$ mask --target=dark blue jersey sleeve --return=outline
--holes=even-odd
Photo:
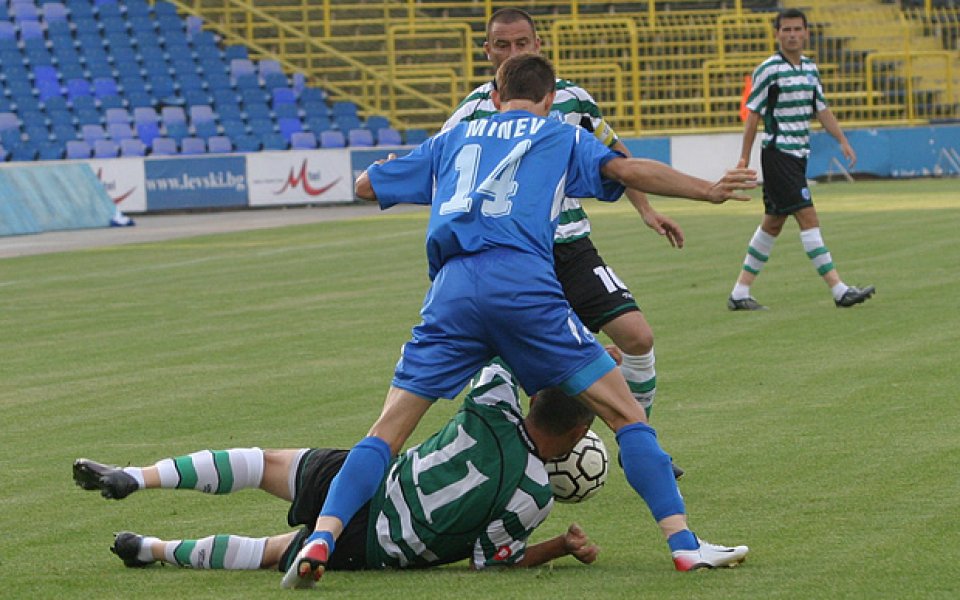
[[[371,165],[367,172],[381,208],[385,209],[400,203],[430,205],[432,200],[435,181],[435,166],[438,160],[435,154],[436,138],[430,138],[405,156],[380,164]]]

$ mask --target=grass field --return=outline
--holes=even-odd
[[[536,539],[555,535],[576,519],[602,547],[600,560],[588,568],[568,558],[538,570],[475,574],[458,565],[426,572],[331,573],[316,594],[356,598],[956,598],[960,593],[960,411],[957,364],[960,353],[960,182],[947,180],[831,184],[814,187],[825,239],[846,282],[877,285],[877,295],[864,306],[839,311],[803,253],[794,223],[787,226],[753,292],[771,311],[730,314],[724,304],[761,211],[759,204],[718,206],[659,199],[655,205],[684,225],[689,246],[678,252],[645,230],[626,203],[589,207],[601,253],[636,294],[656,332],[660,390],[653,420],[665,447],[689,473],[681,482],[694,530],[712,542],[749,544],[753,551],[741,569],[677,574],[646,510],[615,467],[607,487],[588,503],[558,506]],[[171,568],[127,570],[107,550],[115,531],[126,529],[172,538],[228,533],[264,535],[286,531],[284,503],[255,490],[218,498],[191,492],[147,492],[113,503],[73,486],[69,465],[79,455],[120,464],[142,464],[203,448],[352,446],[377,415],[400,347],[416,320],[427,282],[423,249],[424,214],[385,215],[381,217],[0,261],[0,598],[239,598],[283,595],[276,572],[193,572]],[[436,406],[413,438],[419,440],[456,410],[455,402]]]

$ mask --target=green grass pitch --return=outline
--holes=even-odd
[[[682,223],[689,242],[678,252],[646,230],[627,203],[588,204],[599,249],[638,298],[655,330],[660,390],[652,419],[663,445],[688,472],[681,485],[695,531],[712,542],[749,544],[753,550],[743,567],[725,571],[676,574],[655,525],[614,465],[607,487],[586,504],[560,505],[537,534],[543,540],[577,520],[603,549],[596,565],[584,566],[569,558],[536,570],[476,574],[459,565],[424,572],[330,573],[317,595],[355,598],[954,598],[960,596],[960,409],[957,364],[960,353],[960,185],[955,179],[819,185],[813,188],[827,245],[847,283],[877,285],[877,295],[863,306],[839,311],[802,251],[794,223],[788,224],[753,292],[771,311],[732,314],[724,306],[762,209],[760,203],[717,205],[655,199],[655,207]],[[78,456],[123,464],[141,464],[203,448],[352,445],[377,416],[400,347],[416,320],[427,282],[423,249],[424,213],[386,214],[378,217],[138,245],[0,260],[0,596],[12,598],[207,598],[280,597],[279,572],[193,572],[170,567],[128,571],[107,550],[114,532],[125,529],[171,538],[227,533],[262,535],[286,531],[284,503],[255,490],[219,497],[190,492],[146,492],[115,503],[73,486],[70,464]],[[446,401],[433,409],[412,439],[418,441],[456,409]],[[613,450],[613,435],[595,426]]]

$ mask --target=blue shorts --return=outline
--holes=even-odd
[[[422,322],[413,329],[411,340],[405,344],[395,371],[393,385],[430,400],[456,397],[470,378],[491,359],[499,355],[513,371],[528,395],[550,386],[560,386],[568,395],[578,394],[616,366],[604,349],[574,313],[565,299],[551,262],[535,255],[502,248],[450,259],[441,269],[427,294],[421,312]]]

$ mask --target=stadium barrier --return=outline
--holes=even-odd
[[[107,226],[116,208],[130,214],[183,210],[209,210],[233,208],[353,203],[353,181],[361,171],[390,152],[402,152],[410,146],[389,148],[288,151],[202,157],[123,158],[64,162],[55,167],[24,163],[0,169],[0,236],[68,228]],[[935,176],[960,176],[960,124],[920,127],[847,130],[847,135],[858,155],[857,167],[849,172],[854,176],[892,178]],[[697,177],[716,180],[737,161],[743,136],[738,133],[623,139],[632,155],[658,160]],[[818,179],[842,174],[843,158],[836,143],[824,130],[812,133],[808,177]],[[754,143],[751,165],[758,168],[760,143]]]
[[[0,169],[0,236],[28,234],[59,230],[108,227],[115,214],[115,205],[88,164],[30,165],[20,164]]]

